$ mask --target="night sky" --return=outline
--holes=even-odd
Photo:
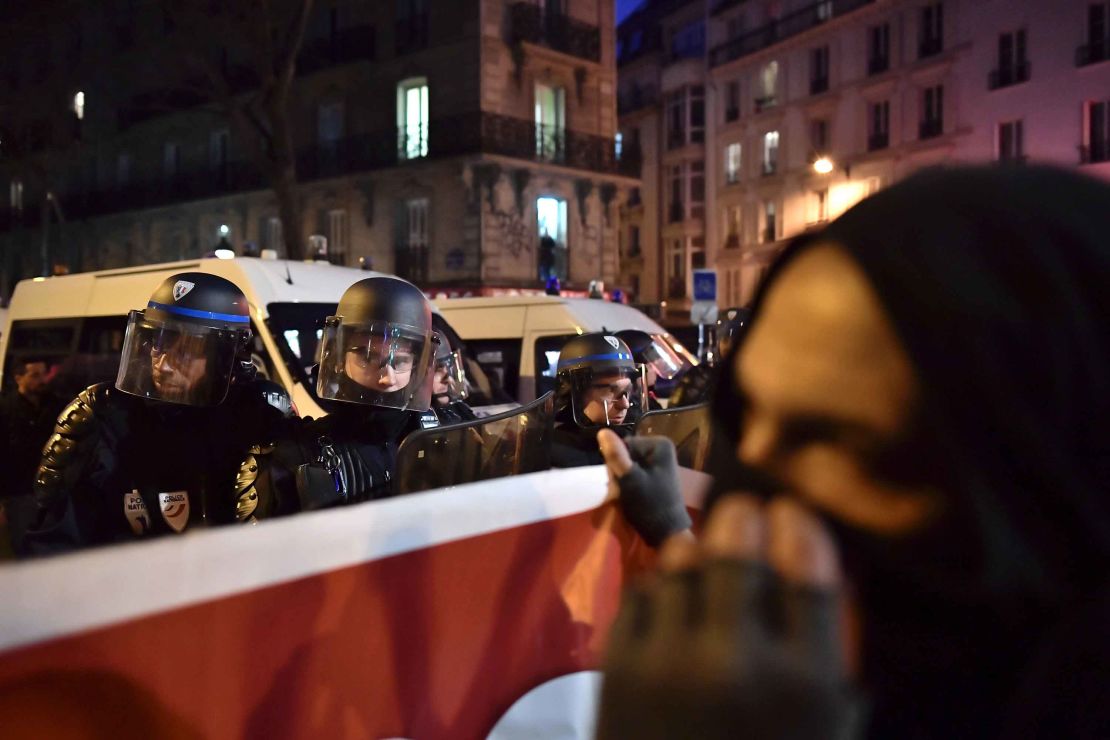
[[[616,7],[617,23],[621,22],[628,15],[640,5],[642,4],[643,0],[617,0]]]

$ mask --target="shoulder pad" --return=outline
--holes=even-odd
[[[258,493],[256,485],[258,478],[261,450],[259,447],[253,447],[240,465],[236,479],[235,487],[236,505],[236,520],[242,522],[252,521],[258,505]]]
[[[62,434],[75,437],[82,436],[86,433],[98,407],[102,407],[106,402],[108,391],[111,386],[106,383],[101,383],[89,387],[79,393],[63,410],[59,415],[55,429],[55,434]]]
[[[48,496],[60,483],[63,475],[68,468],[77,462],[79,446],[82,440],[98,429],[97,410],[106,408],[110,384],[102,383],[90,387],[81,392],[59,415],[53,432],[43,448],[41,461],[35,480],[35,487]]]

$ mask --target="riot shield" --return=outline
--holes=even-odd
[[[403,442],[398,452],[394,487],[400,493],[410,493],[550,469],[551,465],[551,440],[554,421],[554,394],[550,392],[532,403],[495,415],[460,424],[421,430],[411,433]]]
[[[652,411],[645,414],[637,424],[635,430],[636,436],[663,436],[672,440],[676,446],[678,465],[699,471],[705,470],[710,446],[710,434],[711,422],[708,403]]]

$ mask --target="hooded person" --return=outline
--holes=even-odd
[[[433,364],[437,337],[433,334],[430,302],[416,286],[398,278],[379,276],[360,280],[345,291],[334,314],[325,320],[319,347],[317,394],[329,415],[316,420],[306,419],[282,438],[262,434],[241,464],[235,492],[236,517],[244,522],[392,496],[397,447],[411,431],[440,425],[431,408],[433,389]]]
[[[1110,737],[1110,290],[1110,186],[1053,168],[980,168],[923,171],[859,204],[822,231],[792,243],[770,272],[754,303],[750,327],[725,362],[713,406],[718,447],[704,544],[668,543],[661,560],[672,564],[659,589],[627,603],[640,626],[679,602],[705,606],[702,619],[660,640],[659,628],[615,629],[599,738],[636,731],[638,721],[666,729],[697,718],[710,738],[745,729],[752,737],[797,736],[816,726],[833,736],[853,723],[869,737]],[[869,711],[853,711],[837,627],[838,559],[857,621],[856,684]],[[636,655],[649,642],[667,659],[670,677],[692,670],[711,679],[687,692]],[[744,630],[714,632],[714,651],[683,660],[711,625],[743,625]],[[653,693],[682,698],[652,713]],[[759,633],[757,648],[726,636]]]
[[[602,333],[589,333],[573,338],[562,347],[556,367],[556,412],[552,451],[553,467],[574,467],[603,464],[596,435],[600,429],[610,428],[623,437],[631,434],[635,424],[644,413],[646,401],[642,367],[636,364],[631,350],[625,342],[615,336]]]
[[[446,336],[441,332],[435,331],[435,356],[433,370],[432,409],[442,425],[456,424],[474,420],[478,417],[466,402],[470,390],[460,352],[452,348]]]
[[[276,433],[285,417],[270,399],[285,392],[257,381],[249,356],[250,316],[246,296],[226,278],[190,271],[167,277],[155,290],[145,308],[129,313],[116,382],[93,385],[80,393],[60,415],[53,434],[44,447],[34,486],[36,513],[25,540],[31,554],[48,554],[82,547],[181,532],[195,527],[234,522],[234,510],[229,504],[235,470],[252,441],[265,430]]]

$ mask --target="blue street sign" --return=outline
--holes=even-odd
[[[716,302],[717,298],[717,275],[715,270],[709,269],[695,269],[693,272],[693,286],[694,300],[699,301]]]

